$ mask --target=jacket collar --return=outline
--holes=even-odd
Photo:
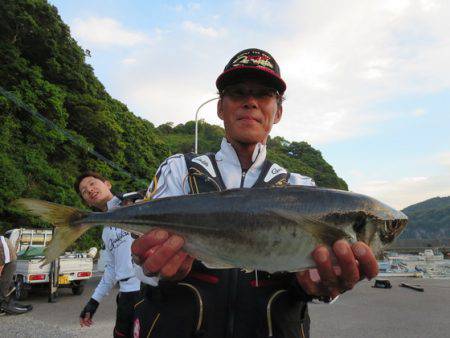
[[[120,205],[121,201],[117,196],[113,196],[113,198],[107,202],[107,210],[110,210]]]
[[[217,162],[223,161],[234,166],[241,168],[241,166],[236,152],[232,145],[224,137],[222,140],[221,147],[220,151],[216,153],[215,157]],[[264,162],[266,158],[266,145],[259,143],[256,146],[252,155],[252,164],[249,170],[254,170],[260,168]]]

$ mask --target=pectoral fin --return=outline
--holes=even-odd
[[[322,243],[331,247],[336,240],[342,239],[350,240],[353,238],[344,231],[336,227],[328,225],[326,222],[308,216],[302,215],[286,210],[271,210],[271,212],[280,218],[284,220],[294,224],[315,238],[316,238],[318,243]]]

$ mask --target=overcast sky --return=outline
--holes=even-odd
[[[319,150],[336,171],[349,185],[349,190],[370,195],[399,208],[433,197],[450,195],[450,14],[449,1],[418,0],[296,1],[143,1],[51,0],[80,45],[92,53],[87,61],[93,66],[96,75],[112,96],[126,104],[132,112],[158,125],[166,122],[183,123],[194,118],[195,111],[202,102],[215,96],[215,80],[231,57],[240,50],[251,47],[263,49],[271,53],[279,63],[287,88],[283,119],[272,131],[272,135],[282,136],[290,141],[306,141]],[[215,112],[215,103],[210,103],[201,110],[200,117],[211,123],[221,124]]]

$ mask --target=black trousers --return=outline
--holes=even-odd
[[[0,302],[7,299],[7,295],[11,289],[11,286],[13,281],[13,277],[16,269],[16,261],[12,261],[4,265],[1,275],[0,280]]]
[[[136,303],[135,310],[134,332],[136,337],[141,338],[147,337],[154,338],[224,338],[229,336],[225,333],[227,324],[227,314],[221,310],[223,301],[217,297],[217,292],[199,287],[200,294],[202,298],[201,309],[195,292],[188,287],[179,285],[170,288],[145,286],[142,299]],[[309,338],[309,320],[306,303],[296,306],[297,302],[293,301],[288,293],[282,293],[272,302],[271,321],[272,336],[269,334],[266,320],[268,304],[267,300],[276,298],[263,296],[247,301],[242,299],[238,300],[240,304],[236,304],[235,332],[232,336],[236,338]]]
[[[116,299],[117,306],[116,319],[113,336],[116,338],[118,337],[123,338],[133,337],[133,328],[134,310],[134,306],[140,299],[141,291],[135,291],[133,292],[119,292]]]

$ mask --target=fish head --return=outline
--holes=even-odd
[[[356,217],[352,227],[356,240],[361,241],[365,243],[372,248],[373,251],[376,255],[382,252],[382,250],[391,245],[396,238],[400,235],[407,225],[408,219],[404,213],[391,208],[388,210],[383,210],[383,212],[376,212],[367,214],[361,213]]]

